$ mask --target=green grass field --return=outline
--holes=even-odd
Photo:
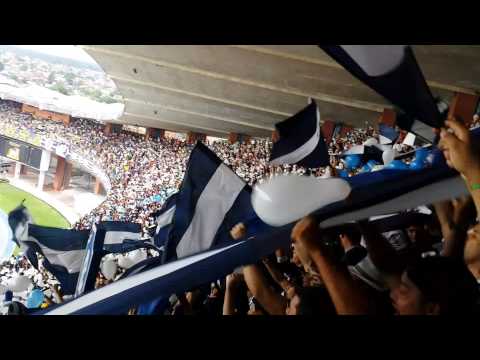
[[[6,183],[0,183],[0,209],[7,213],[9,212],[19,205],[23,199],[26,199],[24,204],[30,212],[33,218],[34,222],[38,225],[68,229],[70,226],[69,222],[56,210],[44,202],[30,194]]]

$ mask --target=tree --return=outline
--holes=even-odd
[[[5,67],[3,63],[1,61],[0,63],[0,72],[4,70]]]
[[[69,85],[73,85],[73,81],[75,77],[75,75],[71,73],[67,73],[64,75],[65,79]]]
[[[28,70],[28,66],[25,64],[21,66],[20,69],[22,71],[27,71]]]
[[[54,83],[55,79],[55,72],[52,71],[49,75],[48,80],[49,83]]]
[[[68,90],[65,88],[64,84],[60,83],[57,83],[50,87],[51,90],[56,91],[68,96],[69,94]]]
[[[97,99],[100,102],[110,104],[119,102],[111,96],[105,95]]]

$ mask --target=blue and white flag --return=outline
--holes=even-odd
[[[429,140],[433,138],[432,128],[441,128],[444,119],[434,98],[428,86],[411,47],[406,45],[322,45],[319,47],[354,76],[400,109],[405,116],[397,116],[397,125],[402,129],[413,132]]]
[[[438,162],[431,167],[420,170],[385,170],[358,175],[347,179],[352,189],[348,199],[331,204],[322,208],[315,212],[321,226],[328,227],[381,215],[390,214],[424,205],[462,196],[468,194],[468,190],[461,176],[454,170],[447,166],[440,151],[436,149],[433,153]]]
[[[270,165],[295,164],[308,168],[317,168],[329,165],[329,157],[328,150],[323,137],[320,126],[320,114],[316,104],[313,100],[308,106],[296,114],[286,120],[275,125],[279,135],[279,140],[274,142],[270,158]]]
[[[154,245],[159,248],[163,247],[167,240],[170,229],[172,228],[173,218],[176,208],[176,194],[172,194],[167,200],[160,211],[159,211],[153,215],[155,217],[157,226],[156,227],[154,237]]]
[[[28,224],[28,237],[19,239],[21,246],[32,265],[38,269],[38,262],[37,253],[41,254],[44,258],[43,265],[60,283],[62,292],[66,295],[70,295],[74,293],[85,254],[85,250],[89,235],[89,231],[78,231],[39,226],[34,224]]]
[[[398,139],[399,135],[398,131],[395,130],[395,128],[389,126],[383,123],[379,124],[379,136],[380,144],[384,145],[393,143]]]
[[[12,240],[20,247],[21,245],[18,240],[18,238],[24,238],[28,237],[28,224],[32,223],[33,221],[32,217],[27,208],[23,205],[24,199],[21,204],[13,210],[9,212],[8,217],[8,223],[12,231]]]
[[[278,249],[284,247],[289,247],[290,241],[291,226],[275,229],[270,232],[261,234],[255,241],[246,240],[224,244],[221,247],[184,258],[160,266],[156,258],[146,259],[137,269],[141,272],[130,272],[128,277],[123,276],[122,279],[62,304],[36,313],[40,315],[82,315],[105,314],[124,314],[130,308],[139,304],[146,304],[162,297],[168,298],[171,294],[184,292],[224,277],[240,266],[254,263]]]
[[[250,198],[251,191],[250,187],[215,155],[211,150],[199,141],[191,152],[186,171],[180,190],[177,194],[175,201],[176,205],[173,217],[173,226],[169,232],[168,239],[165,245],[164,261],[167,262],[195,254],[221,244],[231,242],[230,230],[238,223],[254,217],[255,213],[251,205]]]
[[[135,223],[112,221],[105,221],[94,225],[91,230],[88,240],[85,247],[85,254],[83,258],[81,269],[76,286],[75,294],[76,298],[86,292],[93,290],[101,261],[102,257],[109,253],[125,253],[139,248],[147,247],[152,240],[142,240],[141,235],[141,228],[140,224]]]
[[[142,240],[142,228],[140,224],[131,222],[109,221],[99,222],[97,229],[102,229],[105,233],[103,241],[103,248],[106,252],[113,253],[124,253],[132,251],[138,248],[144,247],[144,242],[151,242],[151,240]]]

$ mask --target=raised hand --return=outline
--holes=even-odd
[[[476,146],[473,142],[467,127],[454,118],[450,118],[445,122],[446,128],[441,129],[439,147],[442,150],[448,165],[461,173],[468,181],[476,181],[480,180],[480,155]]]

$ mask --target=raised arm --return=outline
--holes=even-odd
[[[278,268],[274,262],[267,258],[262,261],[274,281],[285,291],[286,291],[293,285],[284,275]]]
[[[434,204],[434,207],[436,214],[441,226],[441,230],[444,241],[441,256],[454,257],[461,259],[463,259],[467,230],[467,222],[465,221],[468,217],[468,210],[473,206],[473,202],[470,198],[457,201],[457,206],[454,206],[452,201],[445,201]]]
[[[346,266],[335,261],[328,253],[321,241],[321,234],[315,219],[311,217],[307,217],[298,222],[295,226],[292,232],[292,238],[296,247],[303,247],[308,252],[316,267],[319,271],[338,314],[343,315],[356,315],[367,314],[369,311],[369,305],[368,298],[363,290],[354,280],[351,276]]]
[[[262,272],[260,265],[256,264],[244,266],[243,270],[244,278],[248,288],[252,294],[270,315],[284,315],[287,304],[287,301],[270,286],[267,279]]]
[[[445,123],[446,127],[440,131],[440,137],[439,148],[442,150],[448,165],[460,172],[472,197],[476,207],[478,217],[480,213],[480,156],[479,145],[474,142],[468,129],[460,122],[453,118],[449,118]]]
[[[234,273],[227,276],[226,281],[226,287],[223,308],[223,315],[236,315],[235,306],[235,297],[237,296],[237,292],[238,284],[243,280],[243,276],[239,274]]]

